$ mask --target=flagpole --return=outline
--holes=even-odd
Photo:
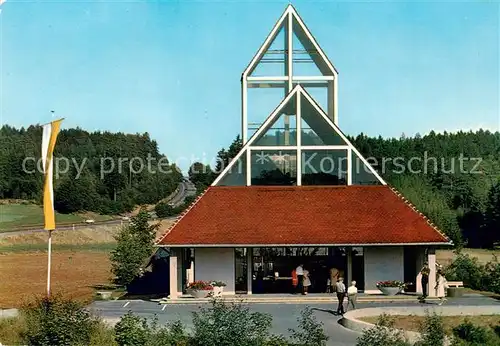
[[[47,278],[47,297],[50,297],[51,279],[51,262],[52,242],[52,230],[48,230],[48,259]]]

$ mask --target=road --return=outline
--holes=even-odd
[[[176,207],[182,204],[187,196],[192,196],[196,194],[196,188],[192,182],[188,181],[184,181],[179,184],[178,194],[174,195],[169,201],[166,201],[171,204],[175,207]]]
[[[340,318],[332,312],[337,307],[333,304],[316,303],[306,304],[284,304],[250,304],[251,311],[267,313],[272,314],[273,320],[272,333],[278,334],[289,335],[289,328],[297,327],[297,318],[304,307],[308,305],[312,307],[318,320],[323,322],[325,332],[330,338],[328,345],[343,346],[354,346],[360,334],[345,328],[338,323]],[[136,300],[130,301],[121,300],[117,301],[96,301],[90,307],[98,314],[111,322],[115,321],[127,311],[131,311],[142,317],[151,318],[156,315],[162,324],[170,321],[181,320],[188,328],[192,328],[192,312],[197,311],[200,306],[194,304],[160,305],[154,302]],[[448,300],[447,305],[470,307],[481,305],[500,305],[496,300],[476,294],[468,294],[461,298],[456,298]],[[422,306],[418,302],[407,302],[395,303],[360,303],[358,308],[381,307],[388,306],[392,307],[401,306]],[[429,308],[435,304],[428,303]]]
[[[178,191],[171,199],[166,202],[171,203],[175,206],[178,206],[182,204],[187,196],[194,195],[196,194],[196,188],[191,182],[187,181],[182,181],[179,185]],[[56,231],[74,230],[78,229],[87,228],[92,228],[96,226],[110,225],[114,225],[121,224],[127,221],[120,219],[113,219],[115,220],[101,221],[95,222],[90,224],[84,223],[76,223],[73,225],[66,225],[58,227]],[[6,231],[4,232],[0,231],[0,237],[8,237],[18,235],[27,234],[35,232],[42,232],[46,231],[42,228],[30,228],[26,229],[22,229],[13,231]],[[175,220],[177,216],[165,218],[168,220]]]

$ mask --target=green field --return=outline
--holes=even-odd
[[[21,228],[43,226],[43,209],[41,206],[34,204],[0,204],[0,232],[13,231]],[[96,221],[102,221],[111,219],[113,217],[94,214],[90,215],[70,214],[62,214],[56,213],[56,224],[62,224],[81,223],[85,220],[90,218]]]

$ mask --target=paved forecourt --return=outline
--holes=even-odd
[[[300,303],[285,303],[281,302],[269,303],[247,303],[251,310],[271,314],[273,318],[272,332],[278,334],[289,335],[288,328],[297,327],[297,318],[306,306],[312,307],[318,320],[324,323],[324,330],[330,338],[329,345],[352,346],[356,345],[356,340],[361,334],[343,327],[339,322],[340,317],[335,315],[336,306],[337,302],[332,299],[330,303],[324,302],[317,303],[312,300],[305,299]],[[137,300],[118,300],[114,301],[96,301],[90,306],[94,311],[111,323],[116,323],[122,315],[129,311],[143,317],[152,318],[156,315],[162,324],[170,321],[181,320],[188,328],[192,328],[192,312],[196,311],[202,306],[208,307],[205,303],[193,304],[161,304],[157,302]],[[450,299],[445,306],[461,307],[462,310],[474,309],[475,306],[500,306],[500,302],[478,294],[468,294],[461,298]],[[424,310],[436,306],[436,302],[430,302],[422,304],[415,300],[387,302],[362,302],[358,303],[358,309],[371,308],[398,307]]]

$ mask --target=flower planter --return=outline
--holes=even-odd
[[[190,289],[186,292],[195,298],[199,299],[200,298],[205,298],[209,296],[213,291],[214,290],[200,290]]]
[[[379,287],[379,289],[384,295],[389,296],[394,296],[401,292],[402,288],[400,287]]]
[[[216,297],[222,296],[224,288],[225,287],[222,287],[214,286],[213,291],[213,296]]]

